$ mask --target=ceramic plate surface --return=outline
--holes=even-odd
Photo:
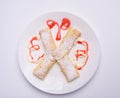
[[[83,86],[92,78],[96,71],[99,64],[100,58],[100,48],[99,43],[92,28],[82,19],[81,18],[76,16],[69,13],[63,12],[51,12],[53,13],[48,13],[43,15],[39,17],[35,20],[24,30],[22,38],[20,40],[18,50],[18,62],[23,74],[24,74],[25,78],[34,86],[40,90],[48,93],[55,94],[63,94],[72,92],[82,87]],[[68,18],[71,22],[71,26],[75,28],[81,32],[81,37],[78,39],[83,39],[88,43],[89,47],[88,55],[89,55],[88,61],[83,69],[79,71],[80,75],[80,77],[71,82],[67,82],[66,78],[65,77],[57,63],[52,67],[47,75],[44,80],[42,80],[33,75],[33,69],[39,64],[34,64],[29,61],[29,40],[34,36],[38,35],[40,30],[45,28],[47,27],[46,22],[46,21],[50,19],[55,21],[59,23],[60,25],[63,18]],[[73,60],[71,61],[75,62],[75,54],[73,51],[78,48],[80,48],[79,44],[78,46],[74,47],[69,54],[69,57]],[[42,54],[44,51],[44,49],[41,42],[41,39],[38,41],[41,47],[40,46],[40,51],[33,51],[37,54],[42,55]],[[56,28],[52,30],[52,34],[55,42],[57,46],[60,42],[55,40],[57,29],[57,27],[54,27]],[[68,30],[61,30],[61,33],[62,39]],[[43,61],[41,60],[40,60],[41,62]],[[34,55],[36,56],[35,53]]]

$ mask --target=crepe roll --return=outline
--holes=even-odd
[[[47,29],[42,30],[39,32],[40,36],[41,39],[44,47],[45,53],[46,51],[46,54],[49,59],[54,61],[56,59],[53,57],[54,51],[56,48],[56,46],[51,32],[49,28],[45,28]]]
[[[68,31],[67,30],[67,34],[63,37],[63,39],[60,44],[56,49],[54,55],[55,55],[55,59],[58,60],[59,60],[68,54],[73,46],[76,39],[81,36],[81,33],[77,30],[71,27],[70,27]]]
[[[44,79],[51,68],[56,62],[57,61],[52,61],[46,57],[45,58],[42,63],[41,63],[33,70],[33,74],[39,78],[43,80]]]
[[[73,64],[69,58],[67,54],[65,57],[57,61],[57,62],[59,65],[66,78],[68,82],[70,82],[79,77],[79,74],[75,66],[74,64],[73,66]]]

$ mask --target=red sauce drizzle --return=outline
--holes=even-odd
[[[88,43],[85,41],[77,41],[77,44],[80,44],[85,46],[85,50],[76,50],[76,59],[78,62],[78,58],[84,56],[86,57],[85,61],[83,65],[79,67],[76,68],[79,70],[81,70],[86,64],[88,60]]]
[[[59,25],[56,21],[52,20],[47,20],[47,22],[46,22],[48,27],[51,29],[56,25],[58,26],[58,29],[56,37],[56,41],[62,40],[61,39],[61,30],[66,30],[70,27],[71,23],[69,19],[68,18],[64,18],[63,17],[62,22],[60,26]]]
[[[34,38],[33,36],[29,42],[31,46],[29,49],[29,55],[31,59],[32,64],[33,63],[36,63],[38,61],[42,58],[44,57],[44,53],[40,56],[36,59],[38,60],[34,60],[34,57],[32,55],[32,51],[38,51],[40,48],[41,47],[37,44],[33,44],[33,41],[37,41],[39,39],[38,36],[34,36]]]
[[[56,21],[52,20],[47,20],[46,22],[48,27],[51,29],[56,25],[59,27],[59,25]]]

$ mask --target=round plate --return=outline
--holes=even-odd
[[[43,15],[39,17],[30,24],[23,33],[23,35],[20,41],[18,49],[18,62],[22,71],[22,72],[27,80],[34,86],[40,90],[48,93],[55,94],[63,94],[72,92],[82,87],[83,86],[92,78],[96,71],[99,64],[100,58],[100,48],[99,43],[92,28],[82,19],[81,18],[76,16],[69,13],[63,12],[51,12],[53,13],[48,13]],[[71,82],[67,82],[66,78],[65,77],[61,71],[60,67],[56,64],[52,67],[47,75],[44,80],[42,80],[33,75],[33,70],[37,65],[30,62],[29,63],[28,54],[28,44],[31,37],[35,35],[38,35],[39,31],[40,30],[47,27],[46,22],[46,20],[51,19],[56,21],[60,24],[62,19],[65,17],[68,18],[71,22],[72,27],[77,28],[81,33],[83,35],[80,37],[84,39],[88,42],[89,46],[89,50],[88,52],[89,58],[85,67],[80,71],[79,70],[80,75],[81,76],[77,79]],[[44,49],[42,46],[41,49],[42,53],[44,50]],[[53,36],[56,35],[54,31]],[[63,34],[62,36],[64,36],[63,31],[62,35]],[[70,57],[72,56],[70,55],[69,55]]]

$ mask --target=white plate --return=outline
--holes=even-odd
[[[69,13],[63,12],[55,12],[51,13],[48,13],[43,15],[39,17],[30,24],[23,33],[24,34],[20,40],[19,46],[18,49],[18,61],[21,69],[26,79],[34,86],[40,90],[41,90],[48,93],[57,94],[63,94],[72,92],[82,87],[83,86],[92,78],[96,71],[99,64],[100,58],[100,48],[99,43],[92,28],[82,19]],[[46,20],[51,19],[52,19],[60,23],[61,21],[65,16],[71,20],[71,25],[76,28],[80,31],[82,32],[82,38],[83,38],[88,42],[89,46],[89,58],[87,63],[85,67],[80,72],[80,77],[77,79],[69,83],[66,80],[63,74],[57,64],[54,65],[46,77],[45,80],[41,80],[32,74],[33,69],[38,65],[30,63],[28,59],[28,50],[27,45],[29,40],[33,35],[37,35],[40,29],[42,29],[46,27]],[[55,35],[57,34],[52,34]]]

